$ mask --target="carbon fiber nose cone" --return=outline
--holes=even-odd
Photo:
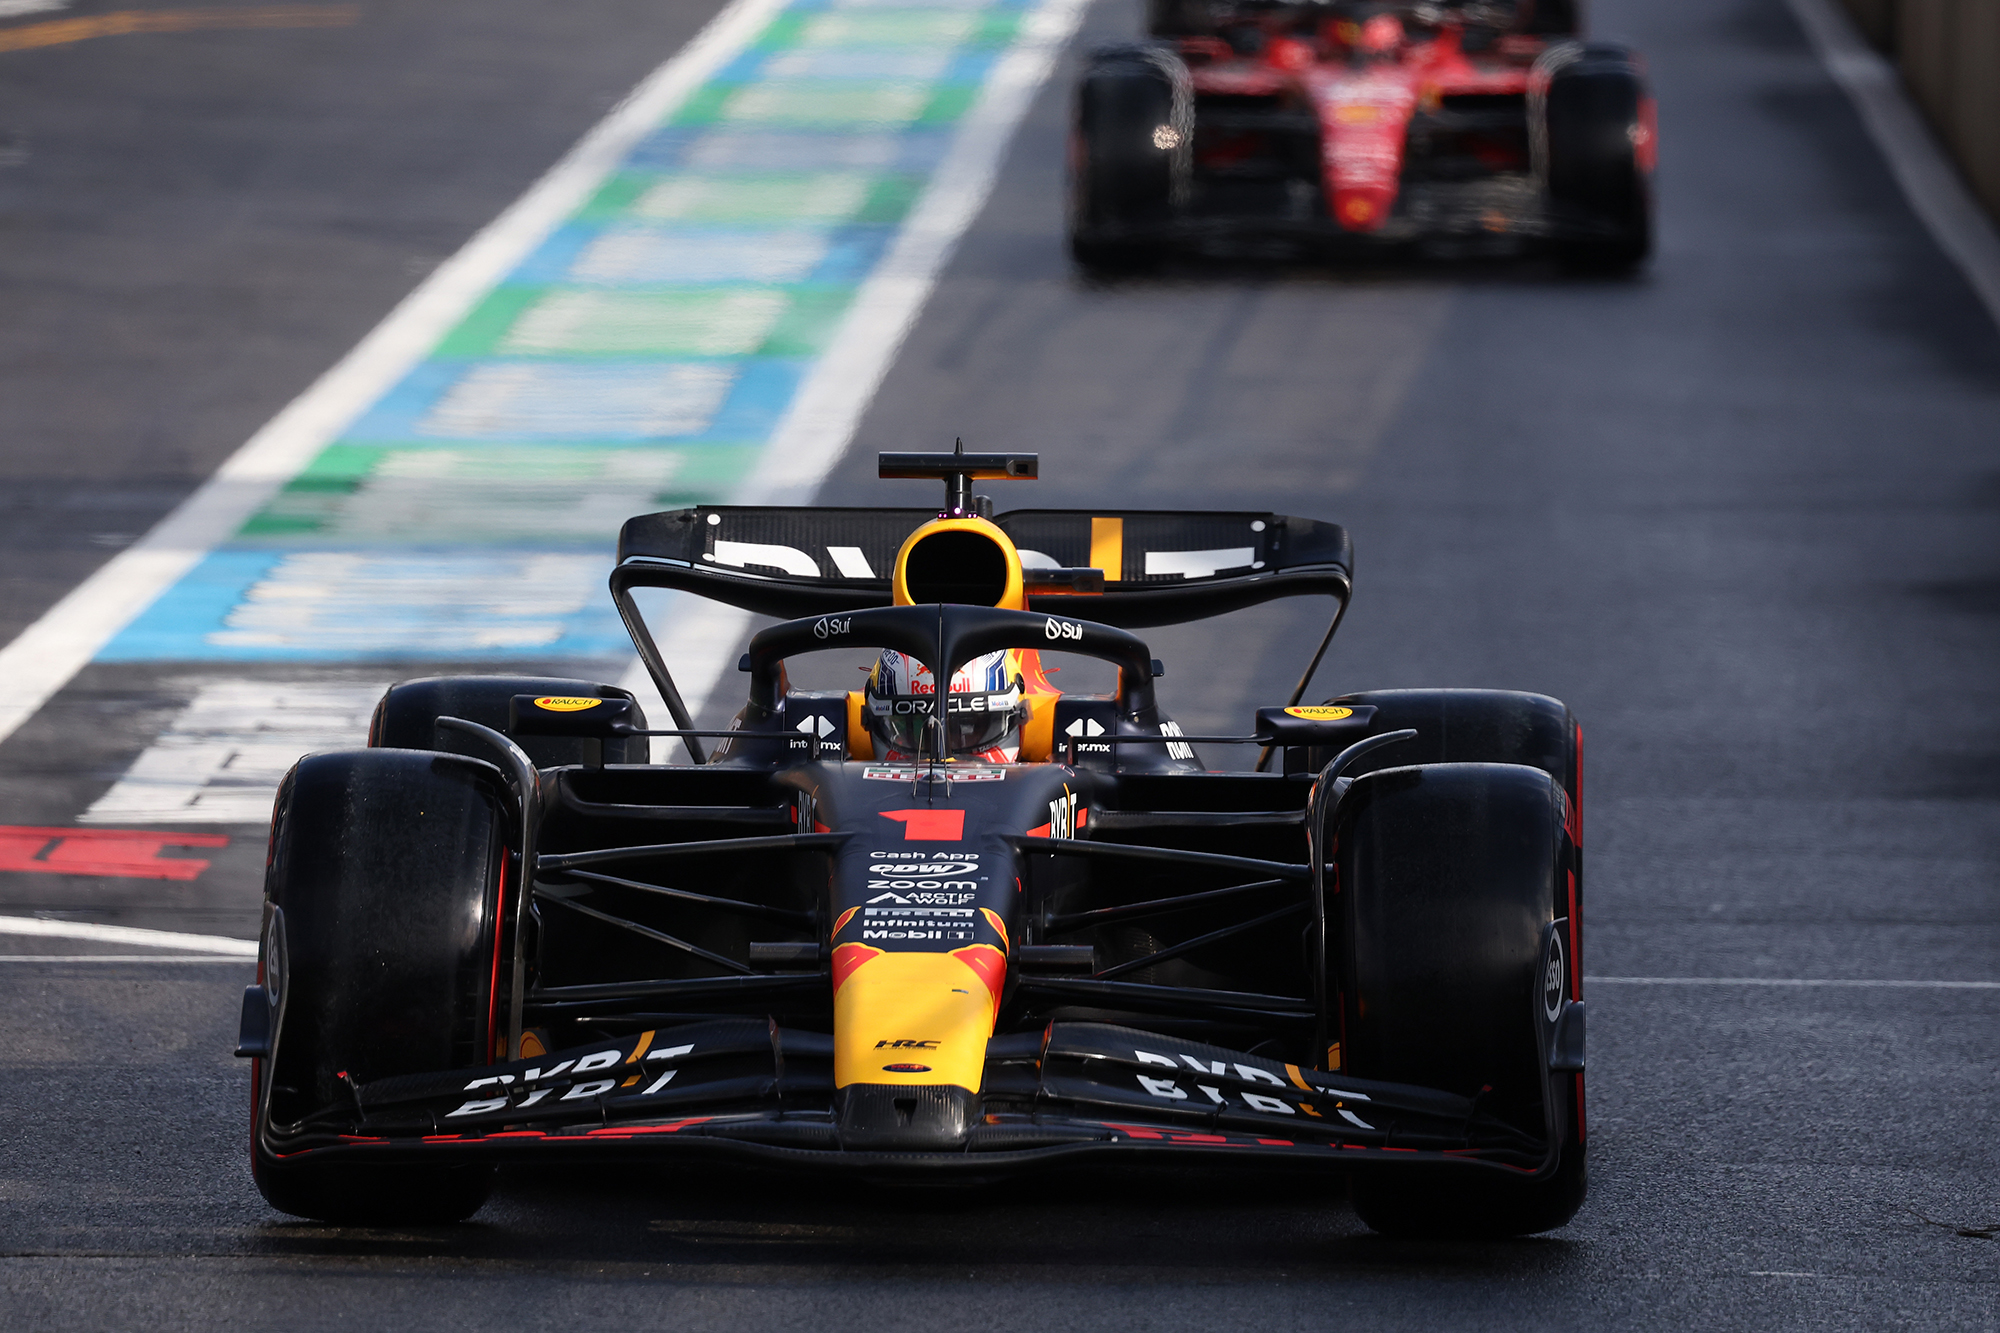
[[[862,1151],[958,1151],[964,1149],[973,1115],[975,1095],[962,1087],[855,1084],[840,1089],[836,1096],[838,1138],[843,1149]]]

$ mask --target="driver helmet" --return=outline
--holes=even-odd
[[[886,649],[871,672],[863,692],[863,718],[881,760],[911,760],[921,752],[928,757],[980,759],[991,762],[1014,762],[1018,759],[1021,726],[1027,712],[1021,675],[1014,667],[1011,652],[1002,650],[967,661],[952,677],[945,702],[943,755],[932,755],[933,743],[925,742],[925,729],[932,715],[936,689],[931,670],[914,656]]]
[[[1402,42],[1405,34],[1402,23],[1395,15],[1388,13],[1378,13],[1364,22],[1359,29],[1358,39],[1355,43],[1359,50],[1369,55],[1380,56],[1392,53]]]

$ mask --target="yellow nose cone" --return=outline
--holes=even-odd
[[[976,1093],[981,1087],[986,1045],[992,1034],[998,986],[1004,973],[1005,955],[988,944],[948,952],[877,953],[837,958],[834,1024],[836,1087],[855,1084],[955,1085]],[[844,945],[841,950],[861,950],[866,946]]]

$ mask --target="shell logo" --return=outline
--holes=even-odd
[[[598,698],[551,696],[535,698],[534,703],[537,708],[554,712],[579,712],[600,706],[604,701]]]
[[[1339,123],[1355,125],[1374,124],[1381,118],[1379,109],[1373,105],[1363,104],[1349,104],[1338,107],[1335,112],[1335,118]]]
[[[1352,197],[1343,202],[1341,209],[1344,220],[1354,224],[1361,224],[1372,220],[1376,209],[1372,201],[1359,197]]]
[[[1306,721],[1325,722],[1343,720],[1354,715],[1352,707],[1336,706],[1295,706],[1284,709],[1286,714]]]

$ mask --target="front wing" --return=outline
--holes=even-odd
[[[282,1160],[318,1158],[505,1160],[546,1156],[667,1157],[704,1151],[887,1174],[989,1171],[1095,1154],[1145,1155],[1192,1150],[1338,1167],[1388,1160],[1461,1162],[1532,1178],[1554,1170],[1555,1136],[1531,1136],[1449,1092],[1349,1078],[1134,1029],[1082,1022],[1054,1022],[1044,1032],[993,1039],[984,1076],[984,1115],[958,1144],[902,1152],[844,1149],[833,1107],[832,1038],[752,1019],[730,1019],[655,1031],[487,1068],[349,1084],[348,1101],[267,1133],[265,1148]]]
[[[1283,241],[1362,253],[1430,240],[1486,241],[1504,245],[1531,242],[1616,240],[1622,234],[1612,223],[1548,198],[1530,176],[1502,175],[1462,181],[1408,182],[1400,189],[1396,209],[1380,227],[1356,232],[1317,212],[1300,215],[1211,204],[1168,220],[1142,224],[1093,226],[1089,234],[1095,240],[1189,246],[1248,240]]]

